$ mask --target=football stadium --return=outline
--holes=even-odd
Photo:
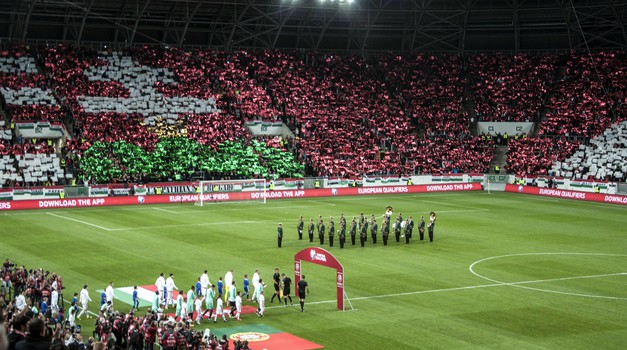
[[[624,349],[627,342],[627,0],[575,0],[545,1],[526,0],[5,0],[0,11],[0,350],[101,350],[514,349]]]

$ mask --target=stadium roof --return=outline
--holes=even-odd
[[[518,51],[584,49],[587,43],[592,50],[627,48],[626,24],[627,0],[316,0],[0,0],[0,38],[22,41],[66,41],[86,46],[155,44],[192,47],[197,46],[225,49],[282,48],[365,52],[386,50],[399,52],[418,51],[448,51],[462,53],[473,51]]]

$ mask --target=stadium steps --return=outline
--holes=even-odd
[[[5,121],[5,125],[9,125],[8,121],[10,120],[8,119],[5,111],[4,108],[0,108],[0,120],[4,120]],[[4,105],[1,102],[0,101],[0,106]]]
[[[471,135],[476,136],[478,135],[477,124],[477,117],[475,109],[474,97],[472,88],[471,88],[470,84],[466,84],[463,91],[463,106],[464,110],[468,113],[469,120],[474,120],[469,127]]]
[[[60,95],[54,87],[50,86],[49,88],[52,94],[55,98],[64,111],[66,111],[66,115],[63,117],[62,121],[67,131],[72,137],[77,137],[74,133],[74,122],[76,119],[73,115],[73,108],[69,105],[64,97]],[[37,49],[33,49],[32,55],[35,57],[35,61],[38,73],[45,75],[50,78],[50,74],[46,68],[45,63],[43,59],[44,56],[39,53]],[[60,154],[60,151],[56,152]]]
[[[490,162],[490,173],[494,172],[494,167],[498,164],[501,169],[501,173],[503,173],[504,168],[503,170],[504,165],[506,165],[507,158],[508,146],[495,146],[494,153],[493,157]]]
[[[532,131],[532,137],[537,137],[538,133],[541,128],[543,121],[546,120],[546,115],[551,109],[547,105],[553,96],[554,95],[555,87],[559,81],[563,79],[566,69],[565,62],[562,62],[555,72],[554,81],[554,85],[550,87],[549,94],[546,96],[539,114],[537,120],[535,121],[534,128]]]

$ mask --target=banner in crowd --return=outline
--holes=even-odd
[[[348,179],[336,178],[329,178],[327,181],[327,186],[341,186],[345,187],[349,185],[349,182],[353,182]]]
[[[484,180],[484,174],[469,174],[468,177],[468,182],[475,182],[482,183]]]
[[[281,180],[278,180],[276,184],[277,186],[281,185],[284,186],[289,189],[298,188],[303,188],[304,186],[304,180],[302,179],[285,179]]]
[[[13,192],[12,190],[10,191],[4,191],[0,192],[0,201],[11,200],[13,200]]]
[[[135,195],[146,195],[148,194],[148,190],[146,186],[141,184],[139,185],[135,185],[134,187],[134,191]]]
[[[16,133],[20,135],[25,138],[34,138],[53,139],[66,137],[70,136],[65,129],[62,123],[52,123],[45,121],[34,121],[32,122],[18,122],[15,124],[16,128]]]
[[[447,182],[463,182],[464,178],[464,174],[445,174],[439,175],[435,174],[437,175],[432,175],[432,181],[435,182],[442,182],[440,183]]]
[[[409,177],[399,177],[401,178],[394,176],[395,177],[383,176],[377,176],[373,177],[364,177],[363,182],[363,186],[369,186],[385,184],[406,184],[409,179]]]
[[[245,122],[246,127],[250,130],[253,135],[283,135],[286,131],[282,122],[260,121]]]
[[[90,197],[105,197],[109,196],[110,192],[110,190],[108,186],[92,186],[94,187],[90,187],[89,192]]]
[[[503,134],[507,133],[509,137],[513,137],[517,134],[521,135],[525,135],[530,133],[533,126],[533,122],[477,122],[479,135],[483,133],[492,135]]]
[[[542,183],[544,184],[548,183],[549,179],[552,179],[554,184],[557,186],[561,186],[565,185],[565,179],[563,178],[559,178],[555,177],[551,178],[544,176],[532,177],[534,176],[526,176],[527,180],[531,179],[532,182],[534,178],[535,178],[538,183]]]
[[[510,192],[535,195],[551,197],[555,197],[588,201],[627,205],[627,196],[622,195],[576,191],[550,188],[544,188],[532,186],[515,185],[507,184],[505,190],[506,192]]]
[[[210,193],[203,195],[203,202],[245,201],[262,199],[264,195],[268,199],[320,197],[374,195],[461,191],[481,191],[481,183],[456,183],[454,184],[445,184],[401,186],[356,187],[344,188],[333,188],[298,190],[255,191]],[[0,201],[0,210],[40,209],[109,206],[178,203],[193,203],[198,201],[198,194],[163,194],[161,195],[153,195],[119,196],[92,198],[77,198],[45,200]]]
[[[61,187],[39,187],[37,188],[17,188],[12,191],[11,199],[18,200],[38,199],[53,198],[60,198],[60,192],[64,189]],[[0,199],[5,199],[4,197]]]
[[[579,188],[585,188],[592,189],[596,185],[601,189],[606,189],[608,184],[605,182],[595,181],[575,180],[571,180],[570,183],[570,187]]]

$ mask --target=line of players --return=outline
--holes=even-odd
[[[352,246],[356,244],[357,234],[359,232],[359,241],[362,248],[368,240],[368,232],[370,232],[372,245],[377,243],[377,235],[379,228],[374,213],[368,221],[362,212],[359,218],[353,217],[347,229],[347,221],[342,213],[340,216],[337,232],[339,240],[340,248],[343,249],[346,242],[346,234],[348,230]],[[415,224],[411,215],[407,219],[403,219],[402,212],[397,216],[394,223],[390,224],[392,217],[392,207],[388,207],[384,215],[380,231],[382,235],[383,245],[387,245],[390,233],[394,234],[396,242],[400,242],[400,238],[404,238],[407,245],[412,237]],[[334,246],[334,240],[336,233],[335,223],[333,217],[329,217],[329,227],[327,231],[323,218],[319,215],[317,224],[314,223],[313,218],[310,219],[307,229],[310,242],[313,242],[316,229],[320,245],[324,245],[326,234],[328,237],[330,247]],[[427,229],[430,242],[433,242],[434,231],[436,219],[436,214],[431,211],[428,224],[425,221],[422,215],[418,224],[419,236],[419,240],[424,240],[425,227]],[[301,214],[297,226],[299,240],[302,240],[304,228],[304,222]]]
[[[259,269],[254,272],[252,280],[253,292],[250,291],[250,281],[247,274],[244,275],[243,284],[243,291],[239,291],[233,278],[233,270],[228,271],[223,278],[219,277],[216,285],[211,283],[206,271],[199,277],[195,285],[192,285],[186,295],[174,284],[173,273],[166,280],[162,272],[155,282],[156,289],[151,306],[152,310],[157,311],[167,309],[171,306],[175,308],[175,318],[183,320],[191,320],[195,311],[197,317],[193,320],[199,323],[205,317],[216,322],[218,317],[222,317],[223,321],[227,323],[227,316],[239,320],[242,312],[243,299],[257,303],[256,314],[260,317],[264,317],[266,300],[264,290],[266,286],[259,274]],[[271,298],[271,304],[277,296],[280,303],[282,298],[286,307],[288,299],[292,305],[291,290],[292,280],[284,274],[280,274],[277,267],[273,275],[274,293]],[[136,286],[133,293],[133,309],[137,309],[140,305]],[[300,296],[301,312],[304,305],[304,296]],[[205,307],[203,311],[203,301]]]
[[[221,316],[223,320],[227,322],[226,316],[240,320],[244,296],[249,301],[251,296],[248,275],[244,275],[243,286],[243,292],[238,290],[233,277],[233,270],[228,271],[223,278],[219,277],[216,285],[211,283],[206,269],[194,285],[192,285],[186,295],[174,283],[172,273],[166,280],[162,272],[155,282],[156,289],[151,308],[155,310],[167,309],[171,306],[175,306],[175,318],[181,318],[181,320],[191,319],[192,315],[196,312],[195,322],[199,323],[209,313],[207,318],[217,322],[217,318]],[[265,310],[265,297],[262,292],[265,285],[259,275],[258,269],[253,276],[253,287],[252,300],[258,302],[257,314],[262,317]],[[134,308],[138,308],[138,299],[134,292],[133,298]],[[203,311],[203,301],[206,307]],[[225,307],[226,302],[230,308]]]

